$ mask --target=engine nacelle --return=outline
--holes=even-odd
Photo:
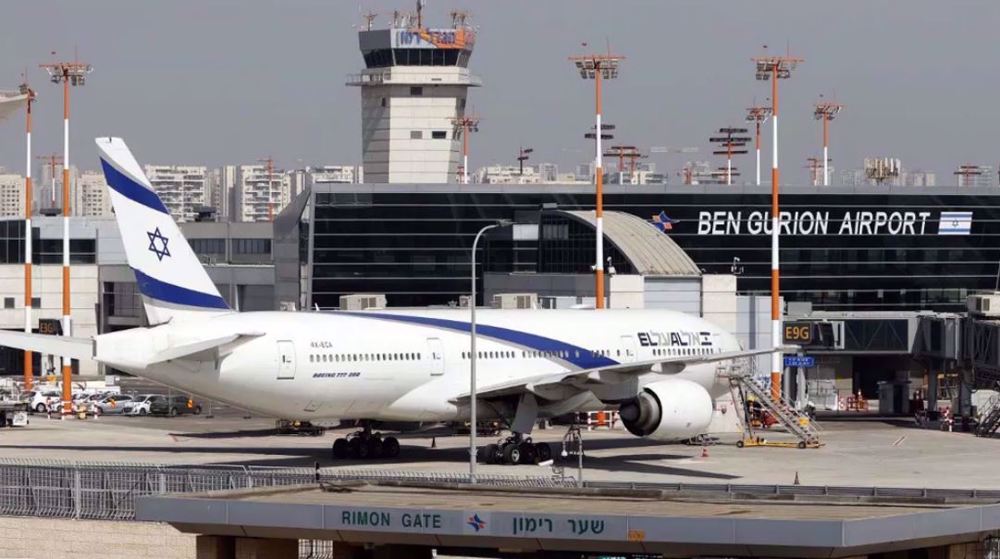
[[[704,387],[690,380],[675,378],[649,383],[637,397],[622,404],[619,410],[620,417],[625,427],[634,435],[660,441],[674,441],[687,439],[705,433],[712,419],[714,406],[712,398]]]

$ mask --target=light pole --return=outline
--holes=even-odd
[[[823,186],[829,186],[829,159],[828,154],[829,132],[829,122],[842,110],[843,105],[833,102],[821,101],[815,104],[814,113],[814,119],[822,121],[823,157]]]
[[[600,55],[595,54],[571,57],[582,79],[593,79],[595,83],[595,197],[595,234],[596,238],[594,271],[595,277],[595,309],[604,309],[604,292],[603,229],[603,192],[602,145],[602,94],[601,89],[602,79],[614,79],[618,77],[619,66],[624,57],[610,54]]]
[[[771,81],[772,159],[771,185],[772,189],[772,200],[770,216],[771,222],[771,296],[772,346],[774,350],[771,361],[771,396],[777,401],[782,394],[782,383],[783,359],[779,349],[781,344],[780,273],[779,246],[780,230],[780,215],[779,192],[780,194],[778,147],[778,118],[779,114],[778,79],[790,79],[792,70],[803,60],[795,57],[766,55],[753,58],[756,71],[755,77],[759,81]]]
[[[761,125],[767,120],[771,113],[771,106],[754,106],[747,108],[747,112],[746,121],[755,123],[755,139],[756,165],[756,185],[760,187],[761,181],[760,163],[761,147]]]
[[[479,230],[472,245],[470,274],[471,278],[471,297],[469,302],[470,314],[470,439],[469,443],[470,463],[470,483],[476,483],[477,450],[476,446],[477,414],[476,402],[477,398],[476,380],[477,352],[476,343],[477,339],[476,326],[476,253],[479,240],[484,233],[492,229],[509,226],[513,223],[509,220],[501,219],[495,223],[486,226]]]
[[[24,298],[24,330],[26,334],[31,334],[33,313],[32,306],[32,223],[31,219],[32,213],[32,153],[31,149],[32,127],[32,104],[37,96],[27,83],[27,75],[24,82],[20,87],[20,92],[27,96],[26,105],[26,164],[25,187],[25,206],[24,287],[25,291]],[[24,355],[24,390],[32,390],[34,381],[33,356],[31,351],[25,350]]]
[[[86,77],[94,69],[89,64],[73,61],[40,65],[48,72],[51,82],[63,85],[63,122],[64,133],[62,197],[63,201],[63,239],[62,298],[62,327],[64,336],[72,336],[71,300],[70,285],[70,247],[69,232],[70,210],[70,172],[69,143],[70,86],[84,86]],[[62,416],[66,417],[72,413],[72,360],[66,357],[62,357]]]

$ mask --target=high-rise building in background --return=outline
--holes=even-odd
[[[545,183],[554,183],[558,181],[559,174],[558,165],[551,163],[540,163],[538,166],[541,181]]]
[[[364,176],[363,167],[347,165],[327,165],[325,166],[309,167],[305,170],[309,172],[309,184],[348,183],[360,183],[364,182]]]
[[[35,186],[33,197],[35,201],[34,206],[40,210],[47,208],[62,208],[62,189],[63,167],[60,163],[53,166],[45,164],[41,166],[40,181],[32,181]],[[79,175],[76,165],[70,165],[69,171],[71,186],[71,203],[72,201],[72,186],[76,181]]]
[[[4,173],[0,175],[0,217],[19,217],[24,215],[24,190],[25,181],[24,177],[18,174]]]
[[[110,196],[103,171],[83,171],[77,179],[75,187],[72,191],[72,214],[77,216],[94,217],[107,217],[112,215]]]
[[[461,141],[454,122],[465,115],[468,88],[481,85],[480,79],[469,72],[468,65],[475,43],[475,32],[462,12],[453,12],[451,28],[429,29],[423,25],[422,16],[396,13],[389,29],[373,29],[371,25],[359,32],[359,45],[366,67],[360,74],[348,76],[348,84],[361,88],[363,166],[369,183],[452,183],[457,175],[460,159]]]
[[[179,222],[187,222],[194,221],[202,208],[212,205],[211,194],[211,175],[205,166],[161,165],[145,165],[145,172],[153,188],[157,193],[175,220]]]
[[[476,171],[474,181],[478,183],[495,184],[538,184],[542,182],[540,176],[534,166],[524,166],[522,171],[519,166],[511,165],[492,165],[480,168]]]
[[[270,170],[264,165],[242,165],[238,167],[235,185],[233,189],[233,211],[230,215],[230,221],[257,222],[271,221],[291,200],[291,175],[283,171],[275,169]]]

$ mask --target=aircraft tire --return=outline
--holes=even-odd
[[[503,446],[503,462],[510,465],[517,465],[521,463],[524,458],[520,445],[516,443],[509,443]]]
[[[535,443],[535,453],[537,457],[537,462],[544,462],[550,460],[552,456],[551,446],[547,443]]]
[[[479,448],[478,455],[478,461],[487,464],[494,464],[498,462],[499,449],[498,445],[491,443]]]
[[[399,456],[400,450],[400,445],[397,438],[389,436],[382,441],[382,449],[383,457],[388,458],[395,458]]]
[[[360,458],[366,458],[367,448],[362,449],[364,445],[362,445],[362,439],[359,437],[354,437],[348,441],[350,452],[350,456],[355,459]],[[364,451],[365,455],[362,454]]]
[[[350,445],[346,439],[343,438],[339,438],[334,441],[332,448],[332,455],[334,459],[347,459],[351,453]]]
[[[384,458],[384,445],[382,440],[377,438],[373,438],[367,441],[368,457],[371,458]]]
[[[526,464],[536,464],[538,461],[538,457],[535,445],[530,442],[524,441],[519,444],[521,455],[521,463]]]

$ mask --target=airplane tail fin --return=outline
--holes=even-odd
[[[98,138],[96,141],[111,200],[129,265],[133,269],[149,322],[156,325],[172,320],[203,318],[207,315],[231,311],[159,197],[152,189],[146,176],[123,140],[119,138]]]

